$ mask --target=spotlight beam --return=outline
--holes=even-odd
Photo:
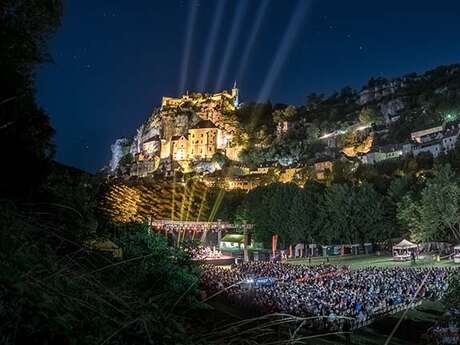
[[[233,51],[234,53],[237,38],[241,27],[241,22],[245,14],[247,7],[248,1],[244,0],[240,0],[237,6],[234,19],[231,27],[229,36],[224,53],[223,59],[220,67],[216,84],[215,89],[217,91],[221,90],[228,68]]]
[[[257,15],[254,21],[254,25],[253,26],[245,47],[240,61],[240,65],[237,72],[236,76],[236,80],[241,80],[247,64],[251,53],[257,37],[261,27],[261,25],[268,7],[269,1],[267,0],[262,0],[257,10]]]
[[[191,209],[192,207],[193,209],[194,196],[196,184],[196,180],[194,178],[192,181],[192,189],[190,194],[188,198],[187,207],[187,211],[185,219],[185,221],[188,221]]]
[[[175,169],[173,172],[173,187],[172,194],[171,211],[171,220],[174,220],[175,212],[175,192],[176,182]]]
[[[206,47],[205,54],[201,68],[200,74],[200,78],[198,84],[198,90],[201,91],[205,89],[208,78],[211,62],[215,52],[215,48],[218,35],[223,16],[224,9],[226,4],[226,0],[218,0],[216,7],[215,14],[211,29],[209,33],[208,42]]]
[[[180,82],[179,86],[179,90],[180,94],[184,94],[188,74],[189,64],[190,57],[192,48],[193,35],[195,27],[196,17],[198,5],[196,0],[190,2],[188,17],[187,21],[185,38],[184,51],[184,58],[182,59],[181,72]]]
[[[198,222],[200,220],[202,212],[204,207],[205,201],[207,201],[207,194],[208,190],[206,187],[204,194],[203,194],[200,206],[197,217],[196,221]]]
[[[300,0],[294,10],[288,26],[285,32],[280,46],[277,52],[267,75],[262,85],[262,88],[257,99],[259,103],[267,100],[286,60],[289,54],[293,44],[298,34],[299,29],[303,22],[305,16],[310,7],[310,1]]]

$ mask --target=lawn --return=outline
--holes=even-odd
[[[418,259],[414,266],[410,261],[400,262],[393,261],[392,256],[362,255],[356,256],[329,256],[329,263],[337,265],[346,265],[350,267],[350,269],[357,269],[370,266],[377,267],[428,267],[426,266],[435,267],[460,267],[460,265],[455,265],[453,261],[447,260],[435,261],[430,255],[426,255],[422,258]],[[298,258],[294,259],[289,259],[288,262],[294,264],[300,264],[309,265],[309,260],[306,258]],[[325,257],[314,257],[311,261],[311,265],[317,265],[327,261]]]

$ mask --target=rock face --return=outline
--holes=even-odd
[[[402,99],[400,98],[396,98],[398,99],[394,99],[380,103],[379,106],[380,111],[384,117],[385,121],[387,124],[392,122],[398,119],[400,111],[404,109],[405,105]]]
[[[393,94],[397,92],[401,88],[405,86],[405,84],[401,79],[397,79],[387,82],[383,82],[379,85],[367,87],[363,89],[360,93],[358,102],[361,106],[371,102],[378,101],[385,97]]]
[[[212,122],[212,127],[217,129],[220,134],[217,139],[213,137],[208,139],[208,133],[202,134],[200,138],[194,138],[194,144],[214,145],[215,142],[217,146],[206,148],[206,152],[213,152],[217,150],[225,154],[235,131],[234,120],[232,115],[238,105],[238,90],[235,85],[231,92],[224,91],[216,94],[200,94],[184,95],[179,98],[163,97],[161,108],[156,108],[145,122],[136,130],[136,134],[130,139],[119,139],[112,146],[112,158],[110,164],[111,173],[116,172],[121,159],[130,152],[133,158],[130,175],[141,176],[152,173],[160,167],[168,167],[172,164],[164,164],[163,160],[188,160],[195,161],[197,152],[192,157],[193,152],[188,152],[189,135],[192,131],[193,127],[205,120]],[[198,171],[214,171],[216,166],[196,165]],[[182,137],[182,142],[178,142],[177,137]],[[184,151],[182,155],[178,153]]]
[[[161,127],[161,138],[169,138],[174,136],[187,135],[189,129],[193,123],[197,122],[197,117],[192,113],[188,111],[178,113],[172,112],[167,112],[161,113],[160,117]]]
[[[111,157],[110,165],[109,163],[111,173],[115,172],[122,157],[123,157],[127,154],[130,153],[131,145],[131,140],[127,138],[121,138],[116,140],[114,144],[111,145],[112,159]]]

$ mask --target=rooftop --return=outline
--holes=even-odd
[[[200,120],[199,122],[189,129],[194,129],[211,128],[217,128],[213,122],[209,120]]]

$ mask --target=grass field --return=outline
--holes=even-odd
[[[435,267],[460,267],[460,265],[453,264],[453,261],[447,260],[436,261],[429,255],[419,258],[415,264],[413,264],[409,261],[399,262],[394,261],[391,256],[363,255],[359,255],[357,256],[343,256],[329,257],[329,263],[337,265],[346,265],[350,267],[350,269],[357,269],[370,266],[377,267],[428,267],[426,266]],[[294,264],[300,264],[309,265],[309,260],[305,257],[300,259],[289,259],[288,262]],[[325,257],[314,257],[311,261],[311,265],[317,265],[327,261]]]

